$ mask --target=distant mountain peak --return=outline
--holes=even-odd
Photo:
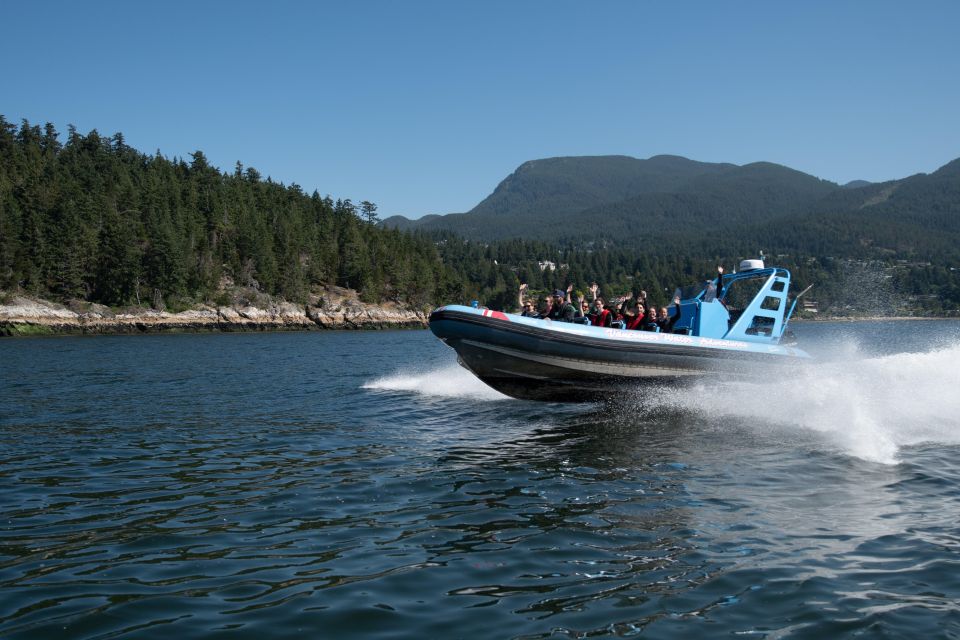
[[[683,156],[672,154],[660,154],[652,156],[647,159],[651,161],[658,160],[677,160],[690,162],[690,159]]]
[[[547,241],[642,243],[652,238],[681,236],[722,220],[727,229],[744,229],[788,219],[816,214],[865,211],[877,216],[927,188],[920,179],[907,192],[897,188],[895,182],[875,184],[864,181],[849,182],[845,187],[778,163],[761,161],[744,164],[698,162],[678,155],[662,154],[643,159],[622,155],[586,156],[564,156],[536,159],[522,163],[496,186],[492,193],[466,213],[431,216],[412,221],[397,216],[384,221],[384,226],[450,231],[474,240],[493,241],[508,238],[523,238]],[[939,169],[933,182],[951,183],[960,172],[960,158]],[[933,177],[923,174],[918,178],[929,179]]]
[[[941,167],[932,174],[938,176],[960,175],[960,158],[957,158]]]

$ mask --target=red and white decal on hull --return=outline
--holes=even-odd
[[[508,315],[502,312],[486,309],[481,313],[485,317],[491,317],[496,319],[505,321],[509,321]]]

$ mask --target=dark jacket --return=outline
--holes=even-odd
[[[577,312],[576,308],[570,303],[563,302],[559,305],[555,305],[547,317],[551,320],[565,322],[573,322],[576,316]]]
[[[671,315],[665,320],[657,322],[662,333],[672,333],[675,325],[681,318],[681,308],[679,304],[674,304],[675,313]]]
[[[660,327],[658,323],[654,320],[649,320],[645,318],[645,319],[641,321],[639,328],[644,331],[656,332],[660,332]]]

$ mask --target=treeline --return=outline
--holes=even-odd
[[[464,291],[493,308],[509,310],[516,308],[518,284],[528,282],[529,296],[542,296],[573,283],[575,291],[588,296],[589,284],[597,282],[608,299],[644,289],[656,304],[663,305],[669,302],[676,287],[715,277],[717,265],[723,265],[728,272],[737,268],[741,259],[758,257],[754,252],[711,253],[710,248],[677,245],[677,251],[665,251],[656,246],[646,249],[617,248],[590,250],[568,246],[564,248],[538,241],[510,240],[487,244],[438,235],[441,254],[445,262],[461,265],[466,269]],[[955,316],[960,309],[960,274],[947,257],[941,256],[933,261],[913,261],[901,259],[778,254],[767,256],[767,264],[789,268],[793,277],[793,291],[798,292],[813,284],[808,299],[817,301],[820,311],[830,315],[859,315],[882,316],[927,314]]]
[[[283,185],[238,162],[232,173],[216,170],[199,150],[187,160],[142,153],[126,145],[122,135],[80,134],[71,126],[63,143],[52,125],[10,124],[0,116],[0,291],[21,291],[58,300],[80,299],[115,306],[134,305],[181,309],[203,302],[226,303],[231,284],[298,302],[308,301],[320,286],[335,285],[355,289],[366,302],[394,301],[418,308],[476,299],[493,308],[514,310],[519,283],[527,282],[532,293],[541,294],[571,284],[584,293],[596,281],[608,298],[645,288],[657,303],[667,303],[674,287],[711,276],[719,262],[732,269],[740,258],[756,256],[730,229],[714,223],[706,233],[669,236],[635,246],[513,239],[490,242],[468,241],[449,232],[405,232],[378,227],[375,204],[304,193],[297,184]],[[814,294],[825,310],[901,313],[906,309],[947,312],[960,308],[960,281],[946,254],[932,261],[877,259],[866,250],[855,262],[811,251],[773,257],[774,262],[792,269],[797,285],[817,284]]]
[[[83,136],[71,127],[63,144],[52,124],[41,127],[24,121],[18,128],[0,117],[0,290],[20,290],[57,299],[77,298],[112,305],[131,304],[182,307],[216,297],[228,281],[294,301],[304,301],[315,284],[332,284],[355,289],[368,301],[394,300],[423,308],[446,296],[462,297],[457,273],[444,265],[432,241],[376,227],[376,205],[307,194],[296,184],[284,186],[239,163],[231,174],[210,166],[202,151],[193,152],[189,161],[143,154],[125,144],[122,133],[106,138],[93,131]]]
[[[436,232],[435,238],[445,263],[463,265],[465,271],[462,275],[469,284],[464,291],[492,308],[509,310],[516,309],[519,282],[528,283],[528,297],[541,299],[554,290],[574,285],[574,292],[589,297],[589,285],[595,281],[608,299],[644,289],[657,305],[668,304],[676,287],[715,277],[717,265],[723,265],[728,272],[737,268],[741,259],[758,256],[751,253],[710,254],[709,250],[665,252],[656,247],[646,250],[619,248],[592,250],[525,240],[506,240],[489,244],[466,241],[447,232]],[[768,257],[768,263],[788,268],[793,276],[794,292],[815,284],[809,298],[817,300],[821,310],[838,314],[900,315],[918,312],[941,313],[957,309],[960,302],[960,287],[955,273],[941,265],[782,254]]]

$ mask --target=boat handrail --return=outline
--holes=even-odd
[[[694,335],[769,343],[779,343],[793,308],[787,313],[787,301],[791,276],[790,271],[782,267],[766,267],[721,275],[719,290],[713,285],[713,281],[706,281],[695,295],[681,300],[682,308],[691,310],[694,315],[686,321]],[[723,301],[733,283],[752,279],[763,279],[764,283],[735,318],[730,315],[730,310]],[[774,304],[767,299],[776,299],[776,309],[768,308]]]

